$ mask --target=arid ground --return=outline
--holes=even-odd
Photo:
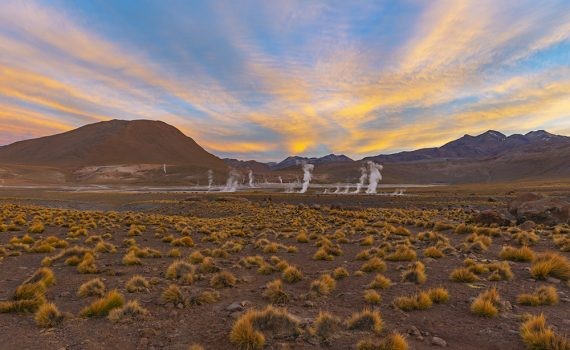
[[[453,349],[520,349],[547,344],[553,349],[569,349],[565,338],[570,328],[570,226],[510,222],[487,224],[474,220],[479,212],[489,209],[501,212],[518,193],[532,191],[567,200],[570,196],[570,185],[562,183],[528,183],[427,188],[410,190],[403,196],[293,194],[256,192],[229,194],[150,193],[94,193],[28,189],[0,188],[0,331],[3,349],[192,349],[338,349],[406,349],[430,349],[444,346]]]

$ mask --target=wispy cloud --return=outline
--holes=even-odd
[[[0,9],[0,143],[63,131],[91,122],[109,119],[160,119],[173,124],[208,149],[221,155],[272,160],[291,154],[345,153],[353,157],[437,145],[467,133],[476,133],[492,128],[508,132],[521,132],[543,127],[566,134],[570,127],[570,4],[566,1],[498,1],[368,2],[291,1],[201,2],[179,4],[152,2],[132,13],[121,4],[78,3],[64,0],[56,3],[6,1]]]

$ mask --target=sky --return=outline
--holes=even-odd
[[[508,134],[544,129],[557,134],[570,135],[570,1],[502,0],[399,1],[239,0],[177,1],[173,0],[25,1],[2,0],[0,11],[0,144],[63,132],[90,123],[113,119],[148,119],[169,122],[217,156],[267,161],[279,160],[289,155],[322,156],[330,153],[345,154],[354,158],[439,145],[467,134],[475,135],[491,129]]]

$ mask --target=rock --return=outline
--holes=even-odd
[[[227,307],[226,306],[226,310],[230,312],[242,311],[245,309],[241,302],[234,302]]]
[[[179,303],[175,306],[179,309],[183,309],[184,308],[184,304],[180,303]]]
[[[432,336],[431,344],[436,346],[445,347],[447,346],[447,342],[443,339],[436,336],[434,336],[433,338]]]
[[[514,199],[510,202],[508,208],[509,212],[513,215],[516,215],[518,208],[522,203],[539,200],[545,198],[545,196],[541,194],[537,193],[528,192],[526,193],[522,193],[520,194]]]
[[[536,223],[530,220],[527,220],[518,226],[521,229],[526,231],[534,229],[536,227]]]
[[[525,194],[518,197],[509,204],[509,211],[516,216],[517,222],[522,223],[530,220],[536,223],[551,225],[570,223],[570,202],[557,198],[534,194]]]
[[[510,224],[510,220],[507,217],[505,213],[502,213],[498,210],[493,209],[489,209],[480,212],[474,216],[474,221],[479,224],[486,225],[488,226],[493,224],[497,224],[501,226],[506,226]]]
[[[306,300],[303,304],[304,307],[314,307],[315,305],[312,301],[308,300]]]
[[[424,338],[421,333],[419,329],[417,327],[413,326],[411,326],[409,330],[406,332],[409,334],[412,336],[413,336],[418,340],[422,341]]]
[[[554,284],[560,284],[561,282],[562,281],[558,279],[553,277],[547,277],[546,282]]]

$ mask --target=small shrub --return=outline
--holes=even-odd
[[[494,287],[488,290],[481,293],[473,302],[471,306],[471,312],[480,316],[489,317],[489,318],[497,316],[500,299],[498,292]]]
[[[373,289],[385,289],[391,286],[392,282],[386,277],[381,274],[377,274],[370,284],[366,287]]]
[[[570,278],[570,261],[564,256],[557,253],[548,252],[537,255],[531,264],[531,270],[530,272],[533,277],[539,279],[545,279],[548,277],[554,277],[567,282]]]
[[[312,291],[314,291],[320,295],[327,295],[331,293],[336,287],[336,282],[330,275],[326,274],[324,274],[318,279],[312,282],[310,287]]]
[[[282,279],[288,283],[294,283],[299,281],[302,280],[302,273],[298,268],[294,266],[289,265],[283,270],[282,275]]]
[[[89,306],[83,309],[80,314],[85,317],[103,317],[108,315],[110,311],[116,308],[122,307],[125,301],[123,296],[117,290],[112,290],[103,297],[95,301]]]
[[[266,288],[262,295],[266,298],[271,302],[275,304],[281,304],[286,303],[289,299],[289,295],[284,291],[282,281],[279,279],[266,283]]]
[[[346,325],[348,329],[353,330],[365,330],[372,331],[376,333],[381,333],[383,326],[383,322],[380,313],[376,310],[365,309],[361,312],[353,313],[346,321]]]
[[[63,314],[59,311],[55,304],[51,303],[43,303],[38,309],[35,314],[34,319],[37,325],[41,327],[49,328],[54,327],[62,322],[64,318]]]
[[[377,257],[373,257],[361,266],[361,270],[365,272],[382,272],[386,271],[386,263],[379,258]]]
[[[235,286],[237,282],[237,278],[231,273],[227,271],[223,271],[213,275],[210,281],[210,286],[217,289],[228,288],[233,287]]]
[[[135,300],[136,301],[130,301],[125,305],[121,307],[111,310],[107,318],[113,322],[118,322],[127,318],[129,319],[140,318],[149,315],[149,311],[141,306],[140,306],[139,302]]]
[[[379,304],[381,301],[381,297],[379,293],[372,289],[370,289],[364,291],[364,298],[367,303],[375,305]]]
[[[132,293],[139,292],[148,292],[150,287],[150,284],[147,279],[140,275],[135,275],[128,281],[127,282],[125,286],[128,292]]]
[[[514,261],[521,262],[526,262],[531,261],[534,257],[534,253],[531,249],[526,246],[519,248],[512,247],[508,246],[504,246],[498,256],[504,260]]]
[[[340,331],[341,327],[341,322],[339,318],[335,316],[330,313],[321,311],[316,318],[310,330],[312,334],[317,336],[324,341],[328,340],[336,335]]]
[[[478,278],[473,272],[472,272],[467,268],[456,268],[458,269],[454,269],[450,275],[451,280],[458,282],[471,283],[479,279]]]
[[[518,303],[524,305],[534,306],[545,305],[552,305],[557,303],[559,299],[556,288],[551,286],[541,286],[536,289],[533,293],[529,294],[520,294],[517,299]]]
[[[90,296],[97,296],[102,297],[105,293],[106,288],[104,282],[100,278],[96,278],[82,284],[79,289],[77,293],[78,296],[84,298]]]

